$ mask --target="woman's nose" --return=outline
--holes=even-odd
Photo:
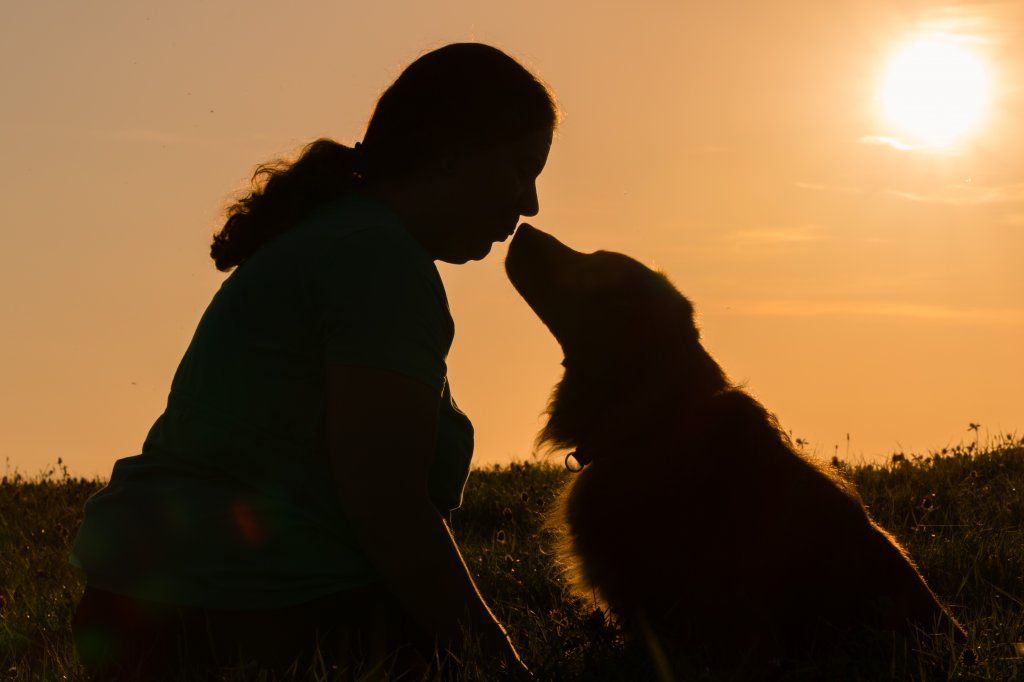
[[[529,185],[522,198],[519,210],[520,215],[528,217],[536,216],[539,211],[539,201],[536,188],[536,182]]]

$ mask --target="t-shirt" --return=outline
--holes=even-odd
[[[109,483],[86,501],[83,520],[69,558],[94,587],[154,601],[218,609],[259,609],[298,604],[329,594],[375,583],[381,580],[356,541],[338,499],[326,445],[326,369],[328,361],[393,370],[432,387],[441,398],[435,457],[429,476],[430,499],[441,514],[460,506],[474,444],[472,424],[456,405],[447,378],[446,360],[455,332],[444,289],[433,260],[385,204],[352,192],[320,207],[294,227],[271,239],[225,279],[204,313],[174,375],[165,410],[150,428],[140,454],[116,460]]]

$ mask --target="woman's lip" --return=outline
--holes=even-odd
[[[497,240],[503,242],[514,234],[516,230],[517,226],[513,225],[511,229],[502,234]]]

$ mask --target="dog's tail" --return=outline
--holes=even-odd
[[[965,646],[968,642],[967,633],[963,627],[934,593],[914,564],[895,538],[873,523],[874,541],[881,546],[878,554],[883,557],[881,568],[883,574],[884,584],[893,586],[889,595],[894,609],[889,615],[889,625],[892,629],[909,633],[916,629],[927,635],[951,636],[958,646]]]

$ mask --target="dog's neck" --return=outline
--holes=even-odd
[[[577,368],[574,363],[563,360],[566,372],[556,392],[555,407],[548,431],[549,441],[576,450],[566,457],[566,466],[572,458],[582,467],[620,452],[644,448],[655,435],[661,443],[666,428],[679,428],[700,420],[715,396],[733,387],[718,365],[701,347],[697,358],[703,358],[703,363],[670,363],[661,371],[648,371],[618,385],[627,391],[613,391]],[[568,412],[569,420],[559,419],[558,405],[562,402],[570,405],[590,402],[594,394],[608,396],[605,400],[592,405],[582,414]]]
[[[645,450],[655,447],[664,447],[664,435],[667,423],[671,429],[687,430],[688,425],[705,420],[713,399],[728,387],[706,396],[681,398],[664,403],[664,409],[641,409],[635,401],[625,401],[606,410],[588,431],[585,437],[576,438],[566,445],[572,449],[566,456],[566,468],[572,471],[579,471],[597,461],[612,458],[623,453]]]

